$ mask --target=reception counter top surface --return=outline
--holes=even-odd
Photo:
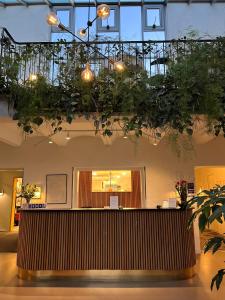
[[[28,208],[24,209],[20,209],[20,211],[93,211],[129,211],[133,210],[138,211],[145,210],[162,211],[166,211],[170,210],[175,211],[180,211],[180,209],[178,208],[159,208],[161,209],[153,208],[117,208],[119,209],[111,208],[71,208],[73,209],[69,208]]]
[[[187,230],[188,221],[191,215],[191,210],[165,209],[76,209],[71,210],[59,209],[55,210],[43,209],[29,209],[21,211],[21,221],[19,233],[17,264],[20,269],[37,271],[44,270],[146,270],[165,270],[170,271],[181,270],[191,268],[195,265],[195,253],[193,229]]]

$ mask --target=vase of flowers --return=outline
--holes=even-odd
[[[180,199],[180,206],[184,205],[187,201],[188,191],[188,185],[187,181],[183,180],[181,180],[176,183],[175,187],[179,195]]]
[[[20,193],[17,197],[19,198],[20,197],[25,199],[26,201],[26,205],[25,205],[28,209],[31,200],[34,196],[37,189],[36,185],[32,184],[25,184],[27,185],[23,185],[22,184]]]

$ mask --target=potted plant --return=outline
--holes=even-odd
[[[218,222],[222,224],[225,220],[225,186],[221,186],[217,185],[217,186],[209,190],[205,190],[200,193],[188,201],[188,207],[197,206],[189,222],[190,227],[196,218],[198,218],[199,226],[200,231],[203,232],[207,228],[214,222]],[[221,247],[225,242],[225,235],[219,235],[209,239],[204,246],[204,253],[205,253],[212,249],[212,254],[215,254]],[[215,284],[218,290],[225,275],[225,268],[221,268],[217,273],[212,279],[211,284],[211,290]]]
[[[177,192],[180,198],[180,203],[177,204],[181,207],[184,206],[187,202],[187,198],[188,194],[187,189],[187,181],[183,180],[181,180],[177,182],[175,186]]]
[[[19,196],[18,194],[17,198],[21,197],[25,199],[26,201],[26,205],[28,208],[31,200],[34,196],[37,189],[36,185],[32,184],[27,183],[29,184],[23,185],[21,186],[21,190]]]

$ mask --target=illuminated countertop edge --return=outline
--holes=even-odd
[[[178,208],[162,208],[158,209],[156,208],[127,208],[119,209],[101,208],[75,208],[71,209],[61,208],[28,208],[24,209],[20,209],[20,211],[134,211],[146,210],[162,211],[166,211],[170,210],[175,211],[182,211]]]

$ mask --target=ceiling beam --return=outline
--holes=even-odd
[[[52,7],[52,3],[48,0],[44,0],[46,4],[50,7]]]
[[[28,3],[26,1],[22,0],[15,0],[18,2],[22,4],[23,5],[28,6]]]
[[[76,6],[75,5],[75,1],[73,0],[69,0],[72,7]]]

